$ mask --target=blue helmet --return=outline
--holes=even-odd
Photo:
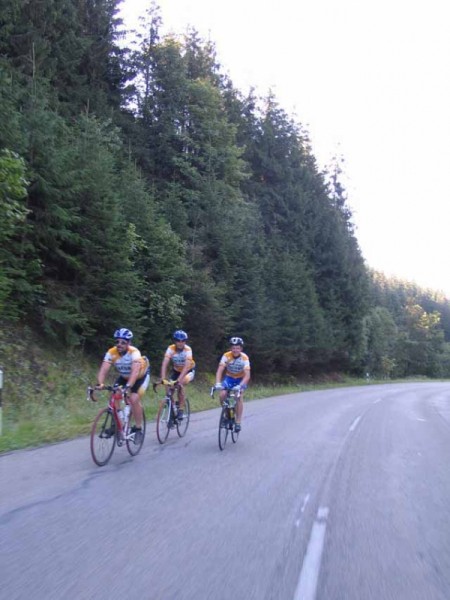
[[[177,341],[186,341],[188,338],[188,336],[186,332],[182,330],[176,330],[173,334],[173,339]]]
[[[239,345],[242,347],[244,346],[244,342],[242,338],[240,337],[231,337],[229,341],[231,345]]]
[[[123,339],[129,341],[133,338],[133,334],[129,329],[123,328],[119,328],[121,329],[116,330],[113,337],[116,339]]]

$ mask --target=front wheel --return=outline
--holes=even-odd
[[[177,425],[177,432],[179,437],[183,437],[188,429],[190,417],[190,406],[189,401],[186,397],[184,407],[184,412],[183,419],[180,421],[177,417],[176,427]]]
[[[127,427],[126,442],[127,449],[130,455],[134,456],[138,454],[141,450],[143,445],[146,431],[146,421],[144,409],[142,407],[142,436],[141,434],[140,439],[136,444],[135,439],[135,434],[132,430],[136,425],[136,423],[132,412],[130,413],[130,417],[129,422]]]
[[[170,401],[166,399],[161,402],[157,417],[156,428],[157,436],[160,444],[164,444],[168,437],[172,423],[172,416],[171,405]]]
[[[219,423],[218,441],[220,450],[223,451],[225,447],[228,436],[229,430],[229,421],[230,421],[227,407],[223,407],[221,413]]]
[[[231,436],[233,443],[236,443],[238,439],[239,435],[239,432],[236,432],[235,429],[235,422],[233,419],[233,427],[231,431]]]
[[[93,423],[91,431],[90,442],[91,454],[94,461],[98,466],[103,466],[107,464],[113,454],[116,441],[116,425],[114,416],[109,408],[103,408],[98,414]]]

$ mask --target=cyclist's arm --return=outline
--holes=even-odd
[[[181,385],[182,383],[184,378],[192,367],[193,361],[192,359],[187,359],[185,365],[179,375],[177,380]]]
[[[131,389],[139,377],[139,373],[141,369],[141,362],[140,360],[136,360],[132,362],[131,371],[130,375],[127,381],[127,384]]]
[[[104,385],[106,377],[110,369],[111,365],[111,363],[106,361],[103,361],[97,375],[97,383],[100,385]]]
[[[216,373],[216,382],[218,383],[222,381],[223,371],[224,373],[225,365],[220,363]]]
[[[246,370],[243,378],[240,385],[243,386],[247,386],[250,380],[251,375],[250,370]]]
[[[161,367],[160,376],[161,380],[166,379],[167,371],[168,366],[170,361],[170,357],[166,356],[165,356],[162,363]]]

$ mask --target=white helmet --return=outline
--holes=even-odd
[[[119,328],[121,329],[116,330],[113,337],[116,339],[123,339],[127,341],[129,341],[133,338],[133,334],[130,329],[123,328]]]

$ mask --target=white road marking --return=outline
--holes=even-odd
[[[426,419],[420,418],[416,418],[417,421],[426,422]]]
[[[310,494],[308,493],[305,497],[301,510],[302,514],[303,513],[310,498]]]
[[[314,600],[316,595],[317,586],[325,537],[326,527],[326,523],[328,516],[330,510],[326,507],[320,507],[317,514],[317,517],[313,525],[312,531],[303,563],[294,597],[294,600]]]
[[[361,416],[360,416],[355,419],[350,427],[349,431],[354,431],[354,430],[357,426],[361,418]]]
[[[301,512],[302,514],[305,510],[306,506],[308,503],[310,498],[310,494],[308,493],[305,497],[301,508]],[[296,520],[296,527],[299,527],[301,519],[300,518]]]
[[[372,403],[375,404],[379,403],[382,399],[383,398],[381,398],[380,398],[376,400]]]

